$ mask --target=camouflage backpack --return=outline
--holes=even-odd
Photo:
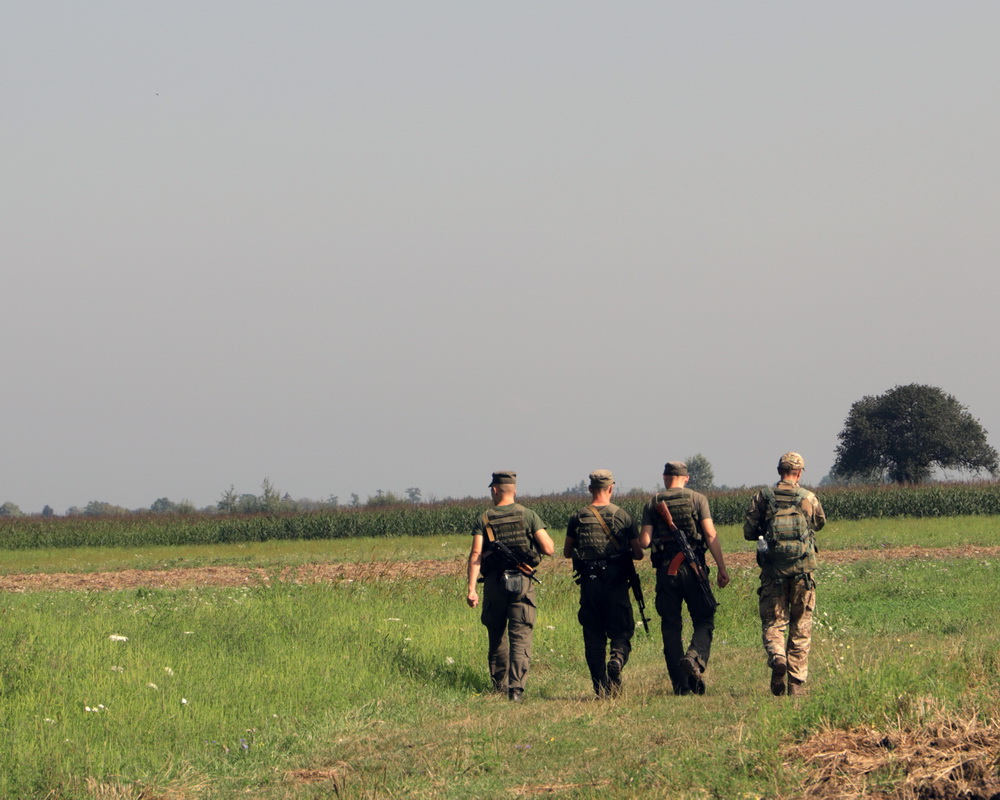
[[[787,577],[812,571],[815,567],[815,554],[814,535],[808,525],[808,521],[801,505],[807,494],[799,488],[767,487],[762,491],[768,507],[764,537],[767,544],[767,554],[760,557],[760,565],[778,577]]]

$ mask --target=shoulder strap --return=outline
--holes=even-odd
[[[593,504],[587,507],[597,519],[605,534],[613,545],[615,545],[616,549],[621,549],[621,544],[615,536],[611,532],[605,520],[597,507]]]
[[[484,512],[482,519],[483,524],[488,541],[492,542],[495,541],[495,535],[494,533],[488,517],[488,512]]]

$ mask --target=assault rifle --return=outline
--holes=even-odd
[[[656,504],[657,510],[672,534],[678,547],[690,569],[696,577],[704,599],[713,612],[717,609],[718,603],[711,590],[710,583],[705,569],[699,561],[685,535],[674,523],[670,510],[666,503],[662,500]]]
[[[514,569],[520,572],[532,581],[541,585],[541,581],[535,575],[536,569],[522,560],[517,554],[506,545],[499,541],[493,539],[490,543],[495,550],[502,558],[509,569]]]
[[[631,589],[639,610],[643,626],[647,634],[650,634],[649,627],[650,619],[646,616],[645,609],[645,603],[640,578],[636,570],[635,565],[630,553],[626,551],[621,554],[621,573],[626,579]]]

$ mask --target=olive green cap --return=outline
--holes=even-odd
[[[663,474],[666,476],[687,476],[689,475],[686,463],[679,461],[672,461],[665,464]]]
[[[614,484],[613,473],[609,470],[600,469],[594,471],[589,475],[590,485],[591,489],[608,487]]]
[[[503,485],[516,485],[516,472],[512,471],[498,471],[492,473],[492,480],[488,487]]]

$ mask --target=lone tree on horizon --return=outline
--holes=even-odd
[[[688,488],[701,492],[709,491],[715,488],[715,478],[714,471],[708,459],[703,454],[699,453],[692,456],[687,457],[686,463],[689,473]]]
[[[985,470],[995,477],[998,471],[998,453],[987,441],[985,429],[955,397],[936,387],[916,384],[895,387],[881,395],[864,397],[853,404],[840,434],[832,474],[835,478],[861,480],[873,482],[919,483],[929,479],[935,466],[944,469],[955,468],[978,473]]]

